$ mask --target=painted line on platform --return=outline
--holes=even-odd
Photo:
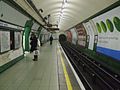
[[[62,56],[61,53],[60,49],[58,47],[59,55],[60,53],[60,58],[62,65],[64,73],[64,75],[65,77],[68,90],[73,90],[72,85],[70,81],[69,75],[68,75],[66,67]]]
[[[86,90],[83,84],[78,75],[74,69],[72,65],[64,51],[62,47],[61,46],[60,44],[59,46],[61,49],[65,57],[71,68],[73,72],[78,83],[81,89],[82,90]]]

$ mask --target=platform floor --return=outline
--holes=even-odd
[[[54,43],[51,45],[49,45],[49,43],[44,44],[39,50],[40,51],[39,56],[39,57],[38,61],[33,61],[33,53],[28,53],[25,57],[25,58],[20,61],[13,66],[8,69],[0,74],[0,90],[69,90],[66,82],[67,82],[65,77],[64,70],[64,69],[61,62],[61,56],[59,55],[58,48],[59,48],[58,45],[59,45],[57,40],[52,42]],[[72,88],[71,90],[80,90],[80,88],[76,80],[74,75],[67,62],[65,59],[65,57],[61,54],[65,63],[66,71],[67,69],[68,76],[70,79],[70,81]]]

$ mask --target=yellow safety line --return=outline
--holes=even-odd
[[[58,49],[60,54],[60,57],[63,69],[65,77],[68,90],[72,90],[72,87],[69,76],[68,75],[64,61],[62,56],[61,53],[60,49]]]

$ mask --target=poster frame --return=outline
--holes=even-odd
[[[14,38],[14,43],[15,47],[14,45],[14,50],[19,49],[21,45],[22,44],[18,44],[20,45],[17,47],[16,46],[16,42]],[[20,39],[19,43],[20,43],[21,43],[21,39],[22,35],[21,37],[21,31],[14,31],[14,36],[15,38],[15,33],[20,33]]]
[[[2,31],[2,32],[9,32],[10,35],[10,30],[5,27],[2,27],[0,26],[0,31]],[[1,38],[0,38],[0,54],[10,51],[10,47],[9,50],[1,51]],[[10,46],[10,43],[9,43],[9,46]],[[1,37],[1,36],[0,36]]]

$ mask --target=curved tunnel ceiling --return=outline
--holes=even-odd
[[[66,30],[81,22],[91,16],[104,9],[114,3],[120,0],[31,0],[34,4],[38,10],[41,9],[43,10],[43,13],[39,13],[44,17],[45,17],[50,14],[50,23],[53,24],[58,24],[58,25],[61,31],[62,30]],[[16,1],[20,6],[23,5],[19,3],[24,2],[27,0],[16,0]],[[66,1],[64,8],[62,8],[63,6],[63,2]],[[31,12],[30,14],[32,15],[36,15],[35,14]],[[39,19],[38,20],[40,23]]]
[[[77,24],[91,16],[95,14],[101,10],[116,2],[117,1],[119,0],[67,0],[66,5],[63,10],[62,15],[60,15],[61,11],[62,4],[64,0],[32,0],[35,5],[39,11],[39,9],[43,9],[43,11],[42,16],[44,17],[50,14],[51,15],[50,18],[50,23],[53,24],[58,24],[61,31],[62,30],[66,30],[71,27]]]

